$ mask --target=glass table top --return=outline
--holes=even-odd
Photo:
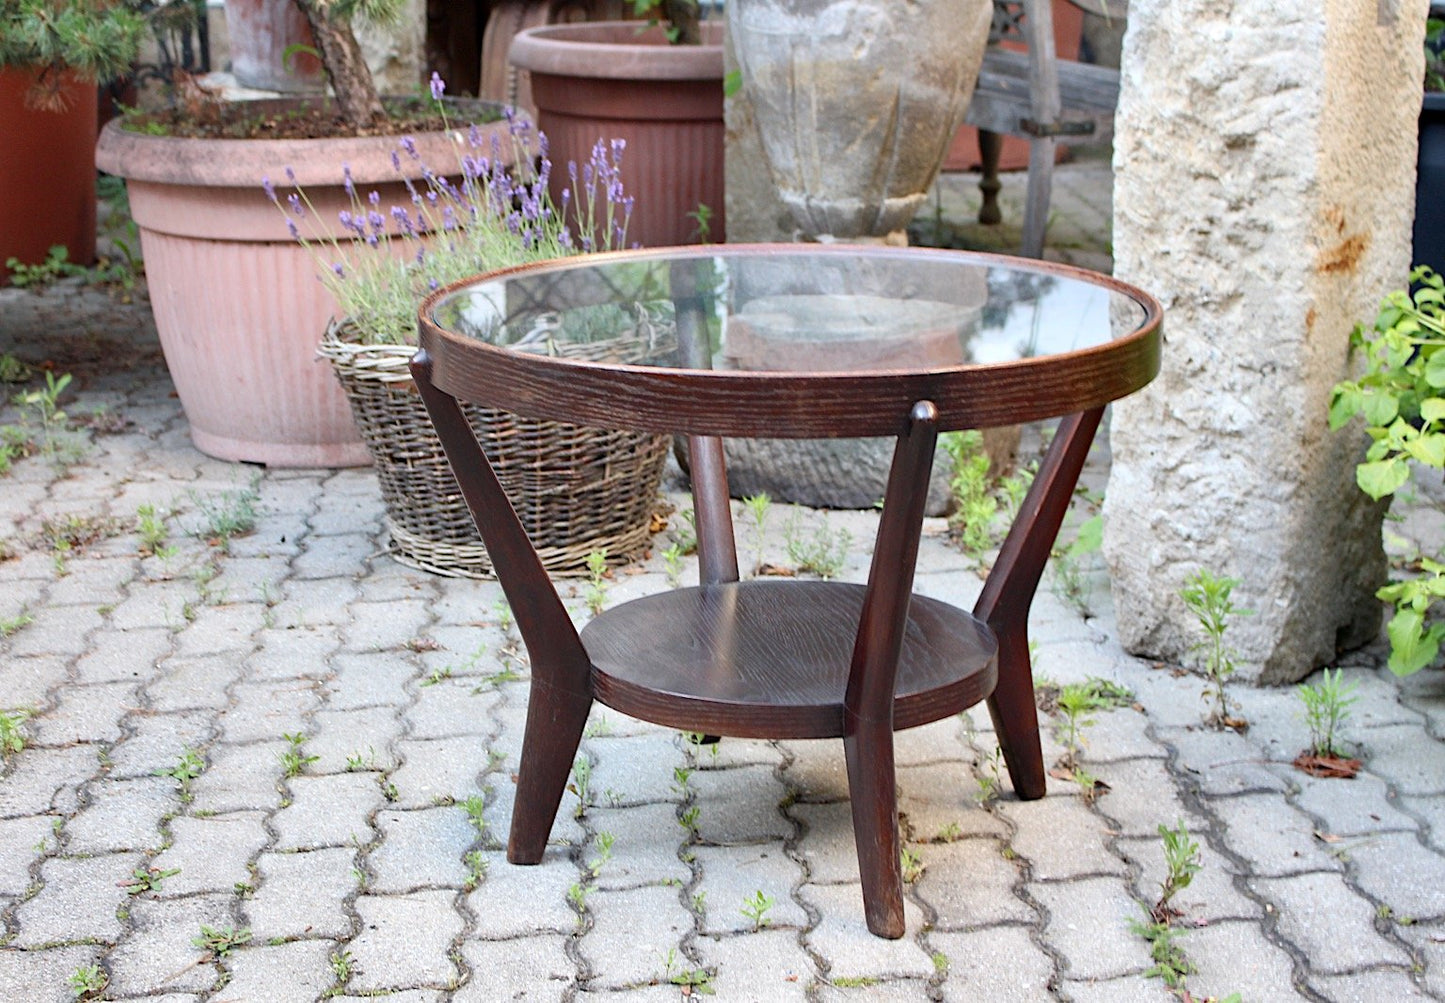
[[[1134,333],[1147,323],[1149,309],[1124,286],[1088,272],[993,256],[916,249],[783,246],[722,245],[715,248],[625,252],[533,266],[473,280],[432,301],[430,320],[445,331],[517,352],[608,364],[761,372],[926,371],[1018,361],[1090,348]]]

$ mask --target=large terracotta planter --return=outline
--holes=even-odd
[[[132,214],[140,230],[151,301],[162,347],[198,449],[217,458],[276,466],[343,466],[367,464],[369,458],[343,394],[327,364],[317,358],[317,344],[338,306],[317,278],[317,262],[288,235],[285,220],[261,190],[263,176],[282,188],[289,167],[317,210],[317,222],[344,238],[335,217],[351,203],[340,183],[344,163],[361,190],[379,189],[385,204],[401,204],[407,197],[391,159],[396,137],[307,140],[210,140],[152,136],[124,131],[115,120],[103,128],[95,158],[101,169],[126,178]],[[420,162],[448,174],[465,148],[464,132],[415,135]],[[403,166],[418,164],[403,155]]]
[[[93,158],[97,116],[97,90],[95,84],[69,80],[62,86],[63,110],[46,110],[27,106],[26,97],[37,79],[34,70],[0,67],[0,285],[8,282],[9,271],[3,264],[11,256],[28,265],[44,261],[51,246],[66,245],[71,261],[87,265],[95,260],[96,232],[95,168]]]
[[[728,26],[769,169],[779,194],[806,237],[848,240],[875,238],[903,242],[902,231],[923,202],[967,108],[986,45],[992,9],[991,0],[920,0],[902,5],[883,0],[738,0],[727,3]]]
[[[646,246],[697,243],[698,223],[691,215],[703,204],[710,210],[708,241],[721,242],[726,238],[723,175],[724,138],[722,24],[704,23],[704,46],[671,46],[660,28],[647,28],[639,22],[596,22],[544,26],[520,32],[512,42],[508,59],[530,73],[530,90],[538,111],[538,125],[549,138],[552,163],[586,162],[596,141],[626,140],[620,171],[627,194],[636,200],[626,240]],[[553,172],[554,197],[567,182],[564,170]]]

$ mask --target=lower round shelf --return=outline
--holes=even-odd
[[[843,736],[843,702],[865,589],[857,584],[810,581],[749,581],[691,588],[644,597],[606,611],[585,626],[580,636],[593,664],[593,689],[596,700],[636,717],[685,730],[752,738],[814,738]],[[997,643],[987,626],[966,612],[936,600],[913,595],[895,689],[894,725],[897,730],[921,725],[955,713],[988,697],[996,684]]]

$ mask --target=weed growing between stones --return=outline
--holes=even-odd
[[[67,981],[77,1000],[84,1000],[98,998],[104,991],[109,984],[109,977],[99,965],[80,966],[70,975]]]
[[[684,996],[701,995],[715,995],[715,990],[711,983],[714,973],[705,968],[688,969],[685,964],[678,961],[676,948],[671,948],[663,957],[664,969],[663,981],[681,988]]]
[[[810,538],[804,538],[801,531],[801,510],[795,508],[785,530],[785,543],[789,559],[799,573],[813,574],[822,579],[829,580],[838,574],[844,566],[852,540],[851,534],[845,529],[832,531],[825,516]]]
[[[128,894],[133,896],[153,891],[159,891],[165,879],[180,873],[180,868],[166,869],[161,869],[154,867],[142,867],[134,869],[132,879],[122,884]]]
[[[1048,772],[1052,777],[1078,783],[1082,797],[1089,802],[1109,790],[1109,785],[1084,769],[1080,762],[1083,749],[1083,729],[1097,723],[1089,714],[1133,705],[1133,693],[1121,684],[1092,675],[1083,681],[1060,686],[1043,678],[1038,679],[1036,686],[1036,701],[1040,710],[1056,719],[1056,734],[1064,748],[1064,754]],[[997,788],[998,767],[995,762],[992,788]]]
[[[277,755],[283,767],[285,777],[289,779],[300,775],[308,765],[319,760],[319,756],[303,753],[303,746],[308,738],[302,733],[284,733],[283,736],[291,747]]]
[[[258,476],[244,489],[223,492],[209,496],[202,496],[192,492],[190,496],[202,517],[203,521],[196,531],[196,535],[224,552],[228,552],[231,540],[254,532],[258,518],[257,505],[259,501]]]
[[[177,758],[176,765],[168,769],[158,769],[153,772],[158,776],[169,776],[177,781],[182,801],[188,803],[191,799],[190,787],[191,781],[200,776],[205,766],[204,760],[196,750],[188,747]]]
[[[27,739],[22,725],[31,715],[30,711],[23,709],[0,711],[0,757],[8,757],[23,751]]]
[[[606,549],[590,551],[585,560],[588,571],[588,581],[585,597],[585,603],[589,612],[594,618],[602,612],[607,599],[607,587],[604,579],[611,576],[606,565],[607,554]]]
[[[1187,582],[1180,595],[1186,606],[1195,616],[1206,638],[1194,648],[1203,653],[1202,666],[1208,682],[1203,696],[1213,701],[1213,707],[1204,720],[1215,728],[1231,728],[1237,731],[1247,728],[1247,722],[1242,718],[1230,715],[1235,703],[1226,696],[1225,684],[1236,668],[1234,651],[1224,641],[1231,616],[1248,615],[1249,611],[1236,609],[1231,596],[1232,590],[1240,583],[1236,579],[1216,576],[1206,569],[1201,569]]]
[[[755,558],[753,564],[752,575],[756,576],[764,573],[765,564],[764,560],[766,537],[766,523],[771,507],[771,498],[765,491],[742,499],[745,511],[751,518],[752,534]]]
[[[984,452],[982,434],[975,430],[942,433],[938,440],[953,461],[953,475],[950,485],[955,507],[948,522],[961,550],[980,564],[985,553],[1001,542],[1002,524],[1012,518],[1032,482],[1033,468],[1023,468],[1010,475],[991,478],[989,456]]]
[[[1314,776],[1351,778],[1357,774],[1361,766],[1360,759],[1349,757],[1343,742],[1336,736],[1349,718],[1349,707],[1356,702],[1357,682],[1343,683],[1341,670],[1337,669],[1333,673],[1327,668],[1321,673],[1321,682],[1314,684],[1301,684],[1296,691],[1304,707],[1304,715],[1310,734],[1310,746],[1293,761],[1296,767]]]
[[[1052,554],[1052,566],[1056,593],[1082,616],[1086,618],[1093,614],[1087,603],[1082,566],[1088,556],[1099,551],[1102,546],[1102,516],[1096,514],[1080,525],[1074,539],[1068,546],[1055,548]]]
[[[740,911],[743,916],[750,921],[754,932],[758,931],[772,922],[768,914],[775,904],[775,900],[759,889],[751,896],[744,898]]]
[[[202,924],[199,935],[192,939],[193,945],[207,952],[215,958],[225,958],[233,948],[244,945],[252,940],[252,934],[249,928],[238,928],[233,927],[215,928]]]
[[[8,638],[32,622],[33,618],[27,614],[21,613],[11,618],[0,620],[0,639]]]
[[[1185,977],[1196,970],[1178,942],[1184,933],[1173,926],[1173,920],[1182,914],[1170,903],[1174,896],[1190,884],[1194,875],[1201,869],[1198,844],[1190,838],[1184,821],[1179,819],[1174,830],[1160,823],[1158,830],[1162,840],[1167,873],[1160,885],[1160,896],[1149,909],[1147,922],[1129,919],[1130,930],[1149,942],[1153,966],[1145,972],[1146,976],[1161,978],[1171,990],[1187,992],[1184,988]]]

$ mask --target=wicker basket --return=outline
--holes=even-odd
[[[467,405],[465,411],[545,568],[558,576],[585,574],[588,553],[605,549],[611,564],[635,558],[646,546],[670,438],[526,419],[506,412]],[[408,368],[413,346],[361,344],[355,325],[344,323],[329,327],[319,352],[333,364],[375,465],[386,506],[391,555],[408,566],[453,577],[494,577],[493,569]]]

